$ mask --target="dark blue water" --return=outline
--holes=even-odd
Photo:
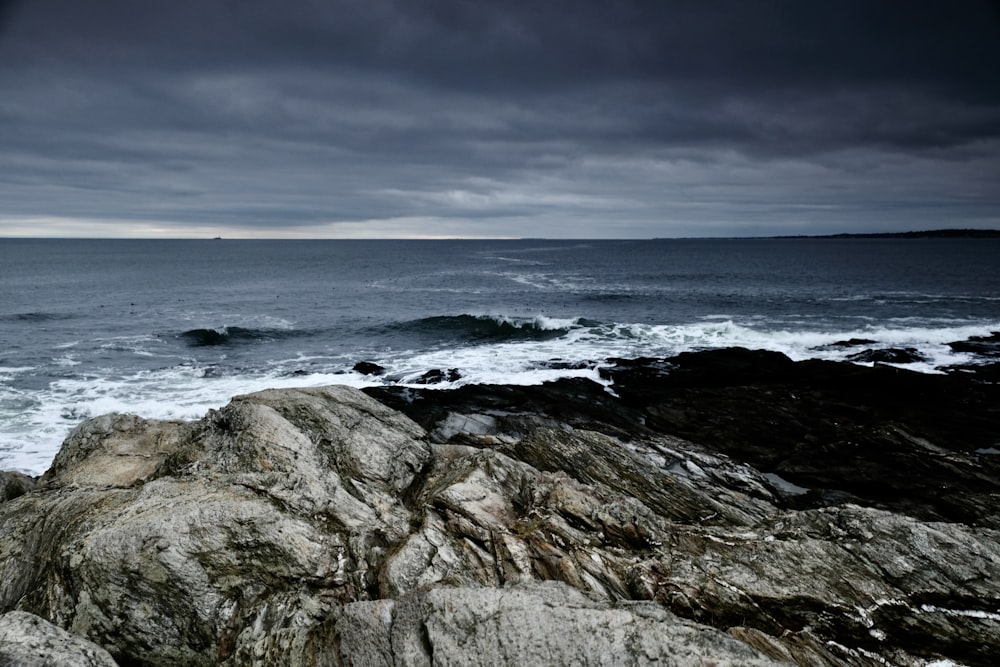
[[[877,340],[875,347],[916,347],[927,359],[910,367],[924,371],[977,359],[952,352],[945,343],[1000,330],[1000,241],[949,239],[844,239],[593,241],[276,241],[0,240],[0,466],[43,471],[69,429],[85,417],[110,411],[128,411],[151,417],[196,418],[234,395],[266,387],[334,383],[413,383],[430,368],[456,368],[462,378],[445,386],[473,382],[538,382],[569,374],[598,378],[594,365],[614,356],[667,355],[685,350],[734,345],[776,349],[796,358],[842,358],[854,350],[823,347],[849,337]],[[374,361],[387,369],[383,376],[364,376],[350,370],[360,360]],[[592,363],[576,371],[554,368],[551,360]]]

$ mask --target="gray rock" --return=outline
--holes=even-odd
[[[744,643],[716,630],[677,618],[657,605],[649,603],[617,603],[591,599],[561,582],[539,582],[506,588],[442,588],[412,592],[395,601],[361,602],[347,605],[335,628],[343,664],[394,667],[440,664],[467,666],[507,664],[512,665],[704,665],[709,664],[778,665]]]
[[[166,459],[174,455],[190,440],[190,426],[179,422],[147,420],[134,415],[108,414],[85,421],[74,430],[63,444],[49,469],[42,478],[41,483],[49,488],[77,486],[82,487],[131,487],[153,476]]]
[[[17,611],[12,611],[0,615],[0,665],[12,667],[59,667],[69,665],[80,667],[116,667],[117,663],[107,651],[92,642],[70,633],[30,613]]]
[[[411,517],[399,497],[431,455],[420,427],[354,389],[332,388],[259,393],[234,399],[227,407],[194,424],[149,421],[119,414],[88,421],[73,432],[44,478],[41,491],[3,504],[0,513],[0,609],[23,608],[47,617],[71,631],[90,638],[117,654],[146,664],[213,664],[250,645],[262,659],[306,650],[308,629],[324,618],[337,603],[368,598],[377,578],[373,568],[390,544],[408,533]]]

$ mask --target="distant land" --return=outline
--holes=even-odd
[[[701,240],[724,239],[732,240],[741,239],[885,239],[934,239],[938,238],[957,239],[993,239],[1000,238],[1000,229],[938,229],[932,230],[897,232],[845,233],[818,235],[803,234],[791,235],[757,236],[723,237],[655,237],[651,240]]]
[[[926,238],[1000,238],[1000,230],[986,229],[939,229],[937,230],[894,232],[859,233],[843,233],[827,235],[789,235],[769,237],[770,238],[818,238],[822,239],[865,238],[911,238],[915,239]]]

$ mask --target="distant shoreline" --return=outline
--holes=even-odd
[[[799,234],[756,236],[711,237],[654,237],[650,240],[659,241],[695,240],[701,241],[716,240],[771,240],[846,239],[1000,239],[1000,229],[937,229],[931,230],[895,232],[847,233],[823,234]]]
[[[827,239],[872,239],[891,238],[914,239],[937,238],[972,238],[976,239],[989,238],[1000,238],[1000,230],[984,229],[939,229],[935,230],[896,232],[854,233],[844,233],[821,235],[786,235],[767,237],[765,238],[787,239],[804,238]]]

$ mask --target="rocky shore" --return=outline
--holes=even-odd
[[[601,371],[609,385],[569,379],[534,387],[468,386],[452,390],[381,387],[363,392],[343,387],[273,390],[238,397],[198,422],[153,421],[130,415],[108,415],[85,421],[69,436],[48,472],[39,479],[0,472],[0,665],[430,665],[526,664],[695,665],[992,665],[1000,662],[1000,387],[990,366],[946,375],[917,374],[879,363],[793,362],[778,353],[730,349],[659,359],[618,360]]]

